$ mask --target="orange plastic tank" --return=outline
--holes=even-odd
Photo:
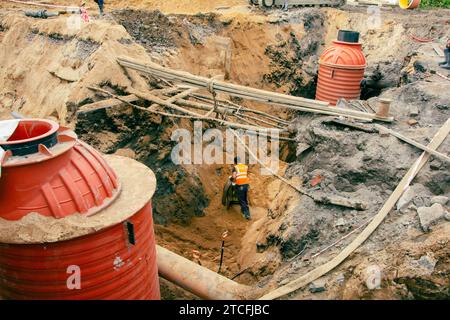
[[[29,119],[19,121],[15,130],[6,141],[0,141],[0,147],[7,152],[2,161],[0,187],[0,299],[160,299],[159,283],[156,259],[156,248],[153,228],[151,198],[156,186],[156,180],[151,170],[132,159],[114,156],[102,156],[92,148],[78,139],[73,131],[60,127],[52,121]],[[7,122],[0,121],[0,128]]]
[[[364,76],[366,65],[366,60],[362,51],[362,46],[359,42],[359,33],[351,31],[340,30],[338,36],[338,40],[334,41],[332,45],[324,51],[319,61],[319,69],[318,82],[316,94],[316,99],[323,101],[328,102],[332,105],[336,105],[338,99],[343,98],[350,100],[360,98],[361,90],[361,82]]]
[[[419,7],[421,3],[421,0],[400,0],[399,2],[399,6],[403,9],[415,9]]]

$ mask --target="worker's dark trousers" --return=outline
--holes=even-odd
[[[243,184],[245,185],[236,185],[236,194],[240,204],[243,215],[247,218],[250,218],[250,212],[248,202],[248,191],[249,185],[247,184]]]

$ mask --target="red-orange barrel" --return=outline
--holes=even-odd
[[[160,299],[159,281],[156,260],[156,248],[153,228],[151,198],[156,186],[156,179],[149,168],[131,159],[111,156],[105,158],[88,145],[78,140],[74,132],[51,121],[28,119],[16,123],[0,121],[0,131],[4,137],[5,128],[13,128],[9,137],[0,143],[3,153],[0,185],[0,299]]]
[[[340,30],[338,36],[338,40],[333,42],[331,46],[324,51],[319,60],[319,69],[318,82],[316,94],[316,99],[335,105],[340,98],[344,98],[348,100],[359,99],[361,92],[361,82],[364,76],[366,65],[366,60],[362,51],[362,46],[359,42],[359,33],[351,31]]]

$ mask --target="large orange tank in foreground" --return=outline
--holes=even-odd
[[[366,65],[366,60],[362,51],[362,46],[359,42],[359,34],[356,32],[340,30],[338,36],[338,40],[333,42],[331,46],[324,51],[319,61],[319,69],[318,82],[316,94],[316,99],[335,105],[340,98],[344,98],[348,100],[359,99],[361,92],[361,82],[364,76]]]
[[[3,159],[0,183],[0,298],[8,299],[160,299],[155,240],[153,228],[151,200],[156,184],[154,175],[147,167],[131,159],[112,156],[103,157],[91,147],[78,140],[74,132],[66,128],[60,128],[55,122],[31,119],[20,121],[11,136],[5,141],[0,141],[0,147],[7,152]]]

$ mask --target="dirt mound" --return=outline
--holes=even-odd
[[[159,10],[167,14],[193,14],[217,11],[221,11],[227,9],[233,9],[236,7],[246,8],[248,4],[248,0],[181,0],[171,1],[149,0],[108,0],[105,4],[105,9],[106,13],[112,10],[128,9]],[[50,3],[60,5],[73,6],[79,4],[71,0],[54,0]],[[93,15],[97,15],[98,6],[92,1],[86,3],[87,5],[89,14]],[[31,7],[20,4],[12,3],[2,3],[2,6],[11,7],[11,8],[24,7],[30,8]]]
[[[168,18],[159,11],[124,10],[120,11],[113,11],[112,14],[115,20],[119,23],[124,26],[128,33],[139,43],[146,47],[150,52],[154,50],[161,52],[165,49],[177,47],[176,46],[177,32],[174,30],[175,26]],[[167,31],[165,32],[161,32],[161,28]]]

